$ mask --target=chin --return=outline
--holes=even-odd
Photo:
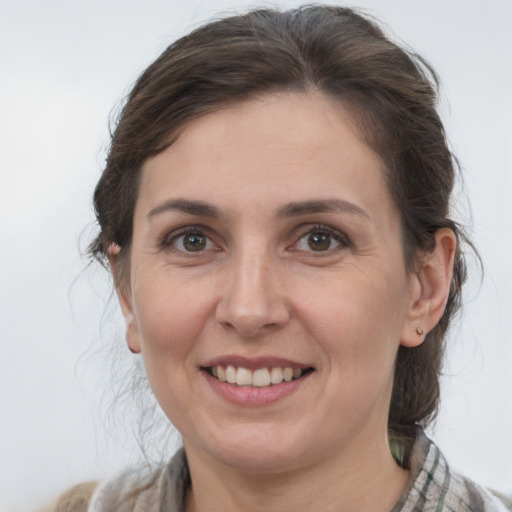
[[[280,449],[276,450],[275,446],[265,446],[263,449],[254,447],[248,447],[247,445],[243,448],[231,449],[225,450],[220,453],[216,454],[219,461],[229,466],[240,470],[271,473],[289,470],[296,466],[297,460],[299,454],[295,451],[289,451]]]
[[[263,425],[256,425],[252,428],[244,426],[242,432],[229,430],[219,438],[211,438],[211,442],[203,448],[214,458],[225,465],[242,470],[270,472],[291,469],[304,457],[305,453],[304,447],[305,445],[303,437],[292,435],[287,430],[283,432],[283,427],[277,429],[275,424],[271,428],[267,428]]]

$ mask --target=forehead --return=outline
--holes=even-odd
[[[322,149],[333,143],[339,144],[345,139],[347,144],[363,141],[349,112],[341,103],[318,92],[302,93],[284,92],[260,96],[246,101],[234,103],[187,123],[181,136],[178,140],[179,149],[187,150],[192,145],[216,147],[222,142],[222,151],[232,149],[247,150],[258,146],[275,147],[277,151],[284,152],[287,146],[294,152],[299,151],[307,152]]]
[[[305,94],[281,93],[234,104],[188,123],[177,140],[163,152],[147,161],[144,165],[139,198],[149,208],[173,195],[177,197],[193,194],[195,199],[212,200],[212,196],[231,205],[238,203],[248,205],[252,198],[277,203],[287,200],[307,200],[314,197],[319,199],[341,193],[349,200],[371,203],[377,199],[389,203],[389,196],[385,182],[382,160],[364,141],[350,116],[340,103],[318,93]]]

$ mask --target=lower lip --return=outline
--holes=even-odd
[[[239,386],[221,381],[205,371],[201,371],[206,380],[213,390],[223,398],[234,404],[247,407],[255,407],[268,405],[276,402],[290,395],[298,390],[308,379],[313,372],[309,372],[298,379],[289,382],[285,382],[267,387],[249,387]]]

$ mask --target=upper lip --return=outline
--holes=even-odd
[[[216,357],[207,361],[201,366],[204,368],[219,366],[226,366],[231,365],[235,367],[242,367],[251,370],[255,370],[261,368],[265,368],[282,367],[280,368],[290,367],[293,369],[304,369],[311,368],[311,365],[304,364],[288,359],[274,356],[250,358],[238,355],[226,355]]]

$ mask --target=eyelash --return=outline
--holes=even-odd
[[[297,245],[300,241],[311,235],[315,233],[319,233],[329,235],[331,239],[338,243],[340,245],[333,248],[329,247],[329,248],[323,251],[315,251],[313,250],[304,252],[318,253],[318,255],[327,254],[332,254],[332,252],[337,250],[341,250],[350,246],[351,245],[350,241],[345,234],[333,228],[326,225],[320,224],[308,227],[307,231],[301,234],[298,239],[293,245]]]
[[[345,234],[331,227],[321,224],[317,224],[308,227],[307,231],[302,232],[291,246],[287,250],[315,253],[319,256],[323,255],[332,254],[334,251],[341,250],[352,245]],[[195,251],[188,251],[184,249],[178,249],[175,245],[178,240],[189,235],[196,235],[204,237],[206,244],[215,244],[203,226],[189,226],[165,235],[158,245],[164,250],[173,250],[185,255],[194,256]],[[328,235],[332,241],[333,240],[339,244],[336,248],[329,247],[325,250],[316,251],[312,249],[306,250],[294,248],[296,246],[307,237],[316,233]],[[198,250],[197,255],[201,254],[205,250]]]
[[[194,255],[194,251],[187,251],[182,249],[178,249],[175,245],[178,240],[187,236],[188,235],[196,235],[204,237],[206,240],[206,244],[214,244],[211,238],[206,232],[205,228],[201,226],[188,226],[178,230],[165,235],[160,242],[159,245],[162,249],[169,251],[170,250],[174,250],[184,254],[190,255]],[[205,251],[197,251],[198,254]]]

